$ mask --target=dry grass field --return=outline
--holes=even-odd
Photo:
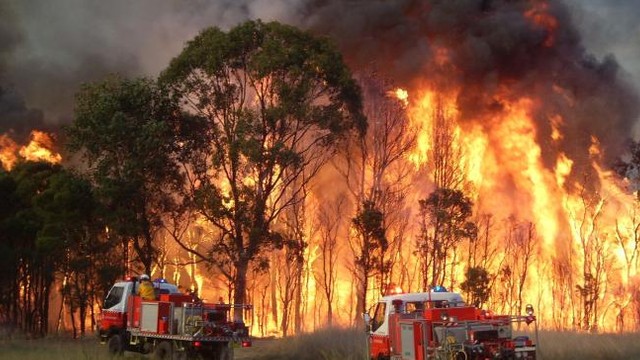
[[[332,329],[297,337],[285,339],[256,339],[252,348],[236,349],[235,360],[358,360],[365,360],[365,338],[361,332],[342,329]],[[640,334],[589,334],[566,332],[555,332],[541,331],[540,335],[538,359],[551,360],[596,359],[625,360],[640,359]],[[98,345],[97,339],[90,337],[78,341],[65,338],[53,338],[30,340],[22,338],[6,338],[0,339],[0,360],[56,360],[79,359],[109,359],[105,346]],[[142,359],[149,358],[126,352],[125,359]]]

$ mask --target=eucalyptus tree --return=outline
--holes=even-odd
[[[351,222],[352,230],[349,243],[353,256],[353,266],[351,270],[356,281],[356,315],[368,311],[366,301],[369,290],[376,290],[382,295],[392,282],[394,263],[399,257],[408,217],[405,199],[407,195],[413,168],[405,159],[416,143],[415,131],[412,131],[406,110],[406,103],[398,97],[401,92],[392,81],[379,75],[375,70],[361,74],[359,79],[364,95],[364,112],[368,120],[367,134],[345,146],[339,159],[337,169],[344,178],[356,210]]]
[[[104,296],[104,287],[101,282],[102,274],[114,266],[107,259],[118,259],[117,254],[110,254],[112,248],[107,241],[102,220],[102,211],[94,196],[94,189],[89,181],[72,171],[65,169],[51,176],[45,189],[40,192],[34,202],[36,208],[42,219],[42,226],[37,235],[37,243],[46,256],[56,259],[56,272],[60,278],[58,282],[61,286],[62,300],[68,306],[74,337],[86,335],[85,323],[90,311],[95,326],[95,319],[93,312],[95,298]]]
[[[4,281],[3,289],[0,293],[0,320],[11,326],[36,336],[43,336],[48,331],[49,309],[49,302],[55,274],[61,262],[50,243],[42,240],[40,236],[46,220],[37,205],[39,199],[48,188],[52,178],[64,170],[58,165],[42,162],[27,162],[19,162],[11,171],[0,175],[0,197],[4,200],[0,212],[0,255],[2,275],[0,279]]]
[[[477,226],[471,219],[473,207],[473,202],[462,191],[444,188],[440,188],[431,193],[427,198],[419,201],[419,218],[421,229],[421,233],[417,241],[418,254],[421,258],[422,264],[423,282],[422,287],[424,291],[433,286],[444,284],[447,279],[447,267],[451,265],[449,261],[457,245],[463,240],[474,240],[477,236]],[[431,280],[429,283],[429,275]]]
[[[173,122],[180,111],[176,102],[153,81],[148,79],[127,79],[114,76],[100,82],[85,85],[77,96],[74,122],[67,128],[68,142],[70,149],[81,154],[88,166],[87,172],[96,188],[96,195],[105,208],[105,219],[113,237],[122,240],[122,247],[125,252],[131,244],[145,272],[149,273],[157,256],[157,248],[154,242],[155,235],[164,227],[167,215],[179,208],[178,190],[182,185],[181,169],[174,156],[176,145]],[[130,262],[127,255],[125,263]],[[123,271],[128,267],[124,264]]]
[[[170,86],[190,117],[184,117],[180,156],[189,166],[190,183],[189,193],[198,212],[217,230],[211,251],[199,253],[203,258],[223,270],[234,286],[234,302],[243,304],[246,294],[248,270],[252,262],[263,259],[264,250],[281,245],[283,237],[273,225],[283,210],[304,199],[300,194],[332,155],[339,140],[354,132],[365,133],[366,121],[362,114],[360,90],[343,61],[341,55],[329,41],[292,27],[274,22],[247,21],[226,32],[217,28],[207,28],[189,42],[161,76],[161,81]]]

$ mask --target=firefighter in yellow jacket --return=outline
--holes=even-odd
[[[155,293],[153,285],[150,280],[149,276],[143,273],[140,277],[140,283],[138,289],[138,294],[141,296],[142,300],[148,301],[151,300],[155,300]]]

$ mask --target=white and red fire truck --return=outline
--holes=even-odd
[[[233,360],[233,346],[251,347],[251,341],[248,329],[244,323],[232,320],[230,311],[251,311],[251,305],[211,304],[201,301],[192,295],[181,293],[176,286],[160,279],[153,282],[157,300],[147,301],[136,295],[139,283],[135,276],[115,283],[108,293],[104,302],[99,328],[99,335],[102,343],[108,345],[108,351],[115,356],[127,351],[143,353],[153,353],[156,359],[190,358],[224,360]]]
[[[536,346],[528,336],[514,336],[513,323],[531,324],[536,321],[531,304],[527,306],[527,314],[522,316],[502,315],[495,315],[464,303],[461,295],[439,287],[438,291],[415,293],[396,293],[382,297],[376,307],[373,319],[365,313],[365,320],[369,326],[369,357],[374,360],[421,360],[432,359],[445,360],[524,359],[528,360],[536,358]]]

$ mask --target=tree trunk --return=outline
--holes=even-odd
[[[368,287],[368,274],[363,272],[361,280],[359,278],[359,284],[357,284],[357,297],[355,319],[354,323],[358,326],[363,325],[362,315],[366,310],[366,298]]]
[[[56,334],[59,334],[64,314],[64,311],[65,295],[63,291],[61,298],[61,302],[60,309],[58,313],[58,316],[56,324]]]
[[[75,310],[72,305],[71,307],[70,305],[70,317],[71,319],[73,339],[76,339],[77,337],[77,330],[75,320],[75,315],[74,317]]]
[[[297,261],[297,267],[296,282],[297,282],[295,290],[294,307],[294,334],[300,334],[302,327],[302,289],[303,285],[304,265],[304,259],[300,257]]]
[[[249,260],[242,257],[236,264],[236,277],[234,287],[234,304],[238,305],[245,303],[247,283],[247,274],[248,270]],[[243,308],[235,308],[234,311],[234,321],[243,321]]]

